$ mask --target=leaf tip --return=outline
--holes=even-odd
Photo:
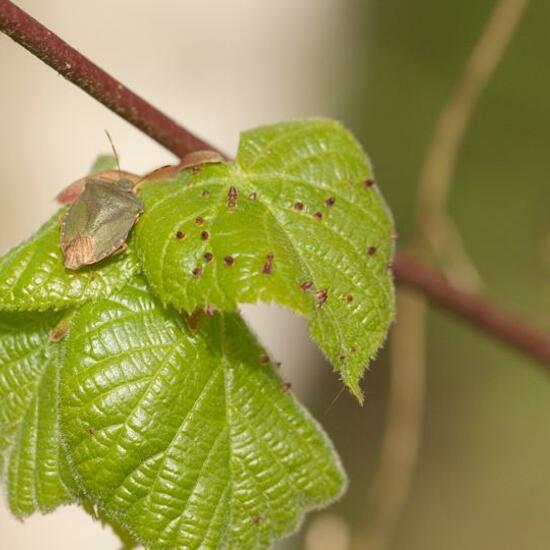
[[[364,406],[364,395],[360,386],[359,379],[356,377],[349,377],[345,376],[343,382],[348,388],[352,394],[359,402],[360,406]]]

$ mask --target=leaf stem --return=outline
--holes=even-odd
[[[50,66],[60,74],[179,157],[196,150],[205,149],[217,150],[168,117],[120,83],[18,7],[8,0],[0,0],[0,30]],[[394,272],[398,282],[411,287],[425,296],[430,301],[465,320],[479,329],[537,361],[550,371],[550,340],[535,327],[510,315],[480,296],[464,292],[453,286],[441,276],[398,252],[394,266]]]

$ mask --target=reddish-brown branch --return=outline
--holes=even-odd
[[[171,119],[116,80],[22,10],[7,0],[0,0],[0,28],[3,32],[51,67],[68,80],[83,90],[114,112],[175,154],[180,157],[192,151],[211,148],[207,143],[187,131]]]
[[[542,364],[550,371],[550,340],[546,334],[522,320],[504,311],[481,296],[464,292],[454,287],[441,275],[427,268],[412,258],[400,252],[395,259],[394,270],[397,281],[420,292],[432,303],[450,311],[486,333],[516,349]]]
[[[66,78],[179,157],[187,153],[202,149],[215,149],[172,120],[113,78],[8,0],[0,0],[0,30],[9,36]],[[515,348],[550,369],[550,340],[535,327],[508,314],[482,297],[466,293],[452,286],[446,279],[400,252],[395,259],[394,272],[398,282],[416,289],[432,302],[462,318],[486,333]]]

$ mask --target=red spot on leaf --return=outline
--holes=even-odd
[[[232,186],[229,188],[228,195],[228,199],[227,204],[228,208],[235,208],[237,204],[238,192],[236,188],[237,187]]]
[[[328,297],[328,291],[325,289],[320,289],[316,291],[316,296],[317,302],[319,307],[325,303]]]
[[[305,292],[309,291],[312,287],[313,286],[313,282],[311,281],[303,281],[305,282],[301,283],[300,288]]]
[[[262,271],[265,274],[271,274],[272,272],[274,255],[271,252],[266,255],[266,258]]]

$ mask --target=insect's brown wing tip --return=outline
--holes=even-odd
[[[77,270],[83,266],[93,264],[95,261],[95,247],[93,239],[89,236],[82,235],[78,235],[66,245],[64,252],[64,264],[67,269],[73,270]]]

